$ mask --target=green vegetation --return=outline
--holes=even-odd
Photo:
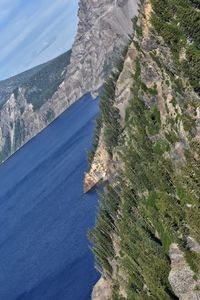
[[[96,121],[96,128],[93,139],[93,145],[92,149],[88,154],[88,160],[90,165],[94,157],[95,152],[98,145],[101,128],[105,131],[103,132],[105,145],[108,152],[112,158],[112,152],[113,148],[117,146],[121,132],[120,115],[119,110],[115,106],[115,90],[117,81],[121,72],[123,68],[124,59],[126,55],[128,50],[129,44],[124,47],[119,59],[117,60],[115,65],[115,69],[112,73],[107,79],[104,85],[100,103],[101,114]]]
[[[14,143],[14,147],[13,151],[14,151],[20,147],[24,138],[24,125],[22,120],[21,122],[18,118],[15,122],[14,136],[15,140]]]
[[[102,119],[101,115],[97,117],[96,121],[95,132],[94,132],[92,148],[88,153],[88,158],[89,166],[91,165],[97,148],[99,141],[101,128],[102,126]]]
[[[64,78],[66,72],[66,68],[70,61],[71,51],[67,51],[69,52],[65,53],[46,64],[45,64],[43,68],[41,69],[35,74],[29,78],[28,82],[25,83],[24,86],[26,90],[25,96],[28,102],[33,104],[34,110],[38,110],[47,100],[51,98],[56,91],[58,87],[62,82]]]
[[[19,90],[18,87],[14,89],[13,92],[15,98],[16,100],[19,94]]]
[[[172,242],[177,242],[185,251],[188,262],[195,272],[199,273],[199,256],[193,254],[185,248],[184,243],[187,235],[192,234],[199,242],[199,220],[198,201],[199,181],[195,178],[200,178],[199,165],[193,158],[190,151],[188,162],[182,170],[181,176],[175,173],[173,163],[164,156],[174,145],[178,137],[169,141],[167,137],[154,143],[148,138],[143,123],[147,126],[149,133],[154,134],[159,131],[160,117],[156,108],[150,109],[145,107],[144,103],[136,96],[138,91],[134,90],[134,96],[131,101],[131,115],[126,125],[127,134],[125,146],[121,146],[121,157],[124,167],[120,172],[117,182],[113,183],[114,188],[109,185],[109,190],[104,193],[95,229],[92,233],[92,241],[95,245],[94,250],[98,263],[111,277],[112,273],[112,266],[111,262],[114,256],[112,236],[114,232],[120,241],[120,258],[115,257],[120,267],[127,273],[126,288],[128,292],[128,299],[176,299],[169,285],[168,276],[170,268],[168,256],[169,247]],[[186,203],[186,198],[188,203],[193,203],[194,207],[188,210]],[[154,117],[152,122],[152,111]],[[115,209],[119,207],[120,212]],[[190,227],[190,232],[186,224]],[[145,291],[144,286],[148,287]]]
[[[49,109],[46,114],[46,122],[48,123],[52,122],[55,118],[55,114],[53,110],[51,109]]]
[[[120,115],[118,110],[114,105],[115,93],[115,89],[116,81],[114,80],[115,73],[113,76],[108,79],[104,86],[104,90],[103,94],[101,98],[100,107],[102,115],[102,121],[104,125],[104,139],[107,151],[111,157],[113,148],[117,146],[121,128],[120,125],[119,121],[120,119]]]
[[[6,137],[4,146],[3,147],[1,155],[3,159],[9,155],[10,155],[11,151],[11,139],[9,133]]]
[[[190,83],[194,88],[197,93],[200,94],[200,27],[200,20],[199,1],[179,0],[165,0],[161,1],[157,0],[152,0],[153,7],[154,11],[152,18],[152,23],[154,27],[158,34],[162,36],[164,40],[171,49],[174,56],[174,60],[179,71],[183,75],[187,75],[190,81]],[[178,59],[181,51],[183,48],[186,53],[186,59],[182,62]]]
[[[96,257],[98,266],[100,270],[104,270],[108,276],[112,276],[112,267],[110,263],[111,259],[113,259],[114,255],[114,251],[112,239],[111,234],[115,227],[115,219],[118,209],[119,200],[118,191],[108,184],[105,189],[104,194],[101,198],[101,203],[99,209],[98,216],[95,229],[89,233],[89,237],[93,244],[95,245],[93,249]]]
[[[156,31],[164,38],[165,42],[170,48],[179,77],[167,70],[161,59],[152,51],[151,56],[160,72],[165,88],[172,88],[172,98],[171,103],[176,115],[171,114],[166,102],[167,121],[164,127],[161,118],[161,113],[158,101],[150,101],[146,103],[149,99],[158,97],[157,84],[150,89],[143,80],[144,66],[141,61],[145,55],[143,51],[139,51],[140,41],[135,43],[138,54],[135,64],[135,72],[133,76],[132,96],[125,113],[125,126],[121,128],[120,117],[116,108],[115,97],[116,81],[111,78],[107,82],[101,104],[102,119],[101,128],[103,128],[106,147],[111,157],[116,153],[120,162],[120,166],[103,192],[95,229],[90,234],[99,269],[107,276],[111,278],[114,286],[112,299],[117,300],[125,299],[120,294],[120,287],[127,292],[127,300],[157,300],[178,299],[174,294],[168,280],[170,269],[169,248],[172,243],[177,243],[183,252],[188,263],[194,272],[195,281],[200,274],[200,255],[189,250],[187,246],[187,236],[192,236],[199,244],[200,212],[199,202],[200,176],[200,145],[198,140],[194,138],[196,133],[195,109],[197,105],[192,97],[195,93],[187,93],[184,83],[187,77],[197,93],[199,93],[199,44],[198,35],[191,31],[191,26],[197,23],[199,1],[175,0],[152,0],[154,11],[152,22]],[[185,46],[187,59],[191,56],[191,63],[190,68],[176,58]],[[191,17],[186,29],[186,22],[180,18]],[[136,32],[140,39],[143,32],[137,27]],[[180,121],[185,131],[186,139],[180,129]],[[185,78],[180,79],[185,71]]]

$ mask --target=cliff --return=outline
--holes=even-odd
[[[99,1],[93,0],[89,1],[83,0],[80,3],[78,15],[79,15],[79,22],[77,35],[72,50],[71,62],[68,71],[68,78],[64,83],[63,88],[66,92],[67,97],[71,103],[80,97],[85,93],[89,91],[97,91],[98,89],[103,83],[105,79],[110,72],[117,56],[123,47],[132,31],[132,24],[131,20],[137,12],[137,1],[125,0],[103,0]]]
[[[49,64],[40,70],[40,68],[19,75],[12,79],[0,83],[1,100],[0,115],[0,161],[4,160],[44,128],[68,107],[86,93],[98,91],[104,80],[110,72],[115,58],[129,38],[128,37],[132,30],[132,25],[131,20],[137,10],[136,1],[127,0],[93,1],[80,0],[78,13],[79,17],[78,31],[70,54],[65,58],[65,62],[62,66],[58,68],[60,73],[53,76],[54,68],[48,70],[51,76],[41,70],[48,68]]]
[[[134,34],[122,66],[106,83],[100,106],[102,122],[98,144],[90,170],[86,175],[84,185],[93,187],[101,180],[108,181],[101,198],[101,202],[95,228],[90,234],[97,265],[102,273],[102,278],[93,291],[94,299],[98,299],[97,295],[105,295],[103,299],[138,299],[143,300],[178,299],[187,300],[200,298],[200,274],[199,189],[200,175],[199,171],[200,155],[199,147],[200,139],[200,87],[199,69],[200,55],[198,35],[193,34],[194,27],[199,29],[196,21],[199,17],[198,2],[185,0],[181,1],[171,0],[162,2],[155,0],[142,1],[138,20],[134,19]],[[107,151],[108,163],[97,154]],[[96,183],[94,173],[95,169],[103,171],[98,173]],[[94,180],[87,185],[87,181],[91,176]]]

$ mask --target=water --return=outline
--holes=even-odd
[[[98,102],[87,95],[73,105],[53,123],[35,138],[28,143],[0,167],[0,300],[85,300],[90,299],[92,287],[98,279],[99,275],[94,268],[94,259],[87,238],[87,231],[94,225],[97,202],[97,195],[93,191],[84,196],[82,184],[84,172],[87,168],[86,152],[91,146],[92,134],[94,127],[94,121],[98,113]]]

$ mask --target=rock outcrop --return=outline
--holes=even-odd
[[[187,246],[189,250],[193,252],[198,253],[200,254],[200,246],[199,244],[193,237],[189,236],[187,238]]]
[[[66,61],[67,72],[64,72],[64,79],[56,86],[52,83],[55,91],[39,108],[35,108],[27,98],[27,91],[28,87],[24,89],[22,85],[17,88],[17,92],[13,92],[8,100],[3,105],[0,110],[0,161],[4,160],[7,158],[26,142],[40,131],[75,101],[88,92],[96,93],[103,83],[104,80],[111,70],[116,57],[121,51],[124,45],[127,41],[132,30],[132,24],[131,20],[137,12],[137,0],[103,0],[99,1],[93,0],[80,0],[78,14],[79,18],[78,31],[72,49],[69,66]]]
[[[92,293],[92,300],[107,300],[111,298],[112,294],[112,289],[108,281],[101,277],[100,279],[95,286]]]
[[[84,179],[84,193],[86,193],[96,186],[96,184],[100,182],[102,179],[103,181],[107,180],[107,178],[108,174],[107,174],[109,162],[109,156],[105,148],[104,143],[100,138],[99,146],[98,147],[89,173],[86,173]]]
[[[170,254],[171,264],[171,270],[169,276],[169,281],[173,289],[173,290],[180,300],[199,300],[200,298],[200,278],[195,280],[195,274],[191,269],[187,263],[183,253],[179,248],[177,244],[172,244],[170,247],[169,256]]]

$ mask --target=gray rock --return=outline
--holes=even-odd
[[[152,37],[151,37],[148,39],[144,40],[142,44],[142,48],[146,51],[151,51],[155,50],[159,47],[159,43],[158,40]]]
[[[195,280],[194,277],[195,273],[191,270],[185,259],[184,254],[179,248],[177,244],[171,244],[169,253],[171,261],[171,270],[169,276],[169,281],[172,288],[177,297],[181,300],[199,300],[200,298],[200,280]]]
[[[93,0],[84,0],[80,1],[79,16],[79,22],[78,31],[72,50],[71,62],[68,68],[67,77],[62,88],[67,91],[67,97],[70,103],[75,101],[88,91],[96,91],[103,83],[106,77],[111,70],[114,59],[121,50],[123,46],[127,41],[129,36],[132,32],[132,18],[137,12],[137,1],[125,0],[116,1],[114,0],[103,0],[99,1]]]
[[[200,246],[196,240],[190,236],[188,236],[187,239],[187,246],[190,250],[190,251],[198,253],[200,253]]]

